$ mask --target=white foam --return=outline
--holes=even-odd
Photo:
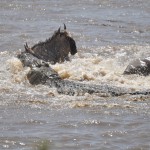
[[[102,82],[107,82],[107,83],[119,86],[135,88],[136,89],[143,88],[150,88],[149,81],[150,81],[150,77],[148,75],[147,77],[136,75],[122,75],[127,65],[128,63],[129,65],[130,60],[127,61],[129,62],[121,62],[120,58],[119,61],[116,57],[112,58],[112,57],[105,58],[101,56],[95,55],[87,55],[87,52],[85,55],[81,54],[76,55],[70,62],[66,62],[62,64],[58,64],[52,65],[52,69],[53,67],[63,78],[67,78],[71,80],[83,80],[87,82],[88,83],[92,83],[99,84]],[[124,52],[127,48],[127,51],[132,50],[133,46],[129,47],[125,47]],[[127,57],[123,51],[123,55],[120,56],[123,57],[122,61],[125,61],[124,57]]]

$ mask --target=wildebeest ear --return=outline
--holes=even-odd
[[[66,30],[66,25],[64,23],[64,30]]]
[[[71,53],[70,51],[71,55],[73,55],[77,53],[77,51],[76,44],[74,40],[72,39],[74,38],[68,37],[69,43],[70,43]]]

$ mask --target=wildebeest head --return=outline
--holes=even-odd
[[[69,54],[70,51],[71,55],[73,55],[77,53],[76,43],[75,42],[73,38],[69,36],[68,32],[66,30],[66,26],[64,23],[64,30],[61,31],[60,27],[57,31],[55,31],[52,37],[48,39],[44,42],[40,42],[32,47],[30,49],[26,43],[25,48],[26,52],[32,53],[35,56],[40,59],[44,59],[42,60],[54,63],[58,62],[62,62],[66,60],[69,60],[68,54]]]

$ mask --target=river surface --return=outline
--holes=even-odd
[[[42,85],[34,86],[30,85],[26,79],[26,75],[30,68],[23,68],[19,60],[15,57],[19,52],[24,50],[23,44],[27,41],[30,47],[39,41],[43,41],[51,36],[59,27],[63,28],[63,23],[65,23],[70,34],[76,41],[78,52],[75,56],[71,56],[71,61],[53,65],[51,67],[58,71],[61,77],[69,80],[80,81],[90,84],[96,84],[107,83],[122,87],[131,88],[137,90],[145,88],[150,90],[150,76],[144,77],[136,75],[124,76],[122,74],[127,65],[132,60],[138,58],[143,58],[149,56],[150,50],[150,0],[53,0],[1,0],[0,3],[0,95],[0,150],[29,150],[36,149],[36,145],[46,140],[49,144],[52,150],[125,150],[150,150],[150,96],[133,96],[107,97],[103,96],[86,94],[82,96],[75,96],[61,95],[57,93],[56,89],[47,87]]]

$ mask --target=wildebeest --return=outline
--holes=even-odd
[[[66,30],[66,26],[64,23],[64,30],[62,31],[61,32],[60,28],[56,31],[54,33],[52,37],[43,42],[39,42],[39,43],[34,45],[33,47],[29,48],[29,47],[26,42],[26,45],[24,45],[25,49],[26,52],[30,53],[36,57],[45,61],[48,62],[55,64],[57,62],[64,62],[65,60],[68,61],[69,59],[69,55],[68,57],[69,52],[73,55],[77,53],[76,43],[75,42],[73,38],[69,36],[68,32]]]
[[[148,58],[141,59],[137,59],[133,61],[128,65],[123,74],[137,74],[146,76],[150,74],[150,57],[146,57]]]

